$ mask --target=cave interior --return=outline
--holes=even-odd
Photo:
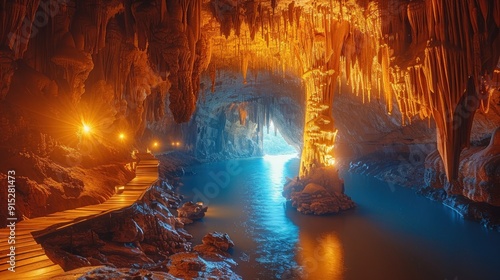
[[[450,213],[450,219],[479,231],[466,238],[491,238],[490,247],[500,246],[500,0],[28,0],[0,0],[0,161],[1,227],[5,230],[14,218],[21,232],[23,222],[82,207],[101,204],[118,195],[126,195],[132,180],[150,175],[142,164],[159,163],[154,181],[132,205],[118,210],[74,220],[54,230],[48,223],[29,230],[59,273],[38,275],[44,277],[80,275],[86,279],[128,279],[134,275],[144,279],[207,279],[255,279],[365,279],[370,275],[377,279],[500,279],[492,263],[500,261],[499,253],[477,253],[489,261],[479,260],[460,270],[463,259],[443,264],[442,271],[425,266],[419,271],[419,256],[409,265],[394,269],[362,257],[355,263],[348,255],[364,253],[350,248],[334,235],[324,234],[307,243],[304,228],[310,226],[323,233],[322,223],[336,231],[347,230],[358,213],[372,209],[362,200],[377,190],[358,193],[354,178],[372,178],[419,199]],[[245,181],[257,184],[259,175],[273,185],[268,207],[282,205],[286,209],[278,214],[293,222],[298,241],[288,240],[300,253],[282,256],[285,265],[279,266],[279,258],[263,261],[271,251],[248,253],[232,234],[200,232],[200,223],[210,224],[215,214],[224,217],[222,202],[239,199],[227,185],[243,188]],[[7,267],[12,247],[2,247],[2,279],[22,279]],[[19,247],[15,250],[19,271],[37,261]],[[307,252],[322,249],[328,257],[311,257],[315,266],[307,263]],[[189,183],[203,185],[192,198]],[[250,200],[241,202],[241,209],[255,207]],[[390,252],[378,252],[375,258],[390,258]],[[457,236],[455,246],[470,242]],[[476,252],[488,246],[486,240],[476,248]],[[264,221],[269,228],[280,226]],[[352,219],[341,226],[340,219]],[[208,228],[217,230],[216,221]]]

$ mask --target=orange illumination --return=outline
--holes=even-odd
[[[299,245],[303,249],[299,251],[298,258],[298,262],[303,268],[306,275],[311,279],[344,279],[344,270],[343,266],[344,260],[344,256],[343,245],[335,232],[324,232],[318,235],[308,232],[300,233],[299,240]]]
[[[180,144],[180,142],[176,142],[176,146],[179,146]]]
[[[126,139],[125,138],[125,134],[124,133],[120,133],[119,135],[119,139],[122,140]]]
[[[82,129],[83,133],[88,134],[90,133],[92,129],[91,128],[89,125],[84,123],[82,127]]]
[[[158,142],[154,142],[153,145],[154,147],[158,147],[159,143],[158,145]]]

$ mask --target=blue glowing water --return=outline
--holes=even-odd
[[[285,156],[267,157],[199,165],[190,168],[197,174],[184,176],[181,191],[186,197],[207,203],[209,207],[206,218],[185,228],[195,236],[194,244],[200,243],[201,237],[211,231],[227,232],[236,244],[231,254],[240,265],[234,270],[246,279],[442,279],[456,280],[469,279],[500,279],[500,233],[488,231],[476,223],[465,221],[449,208],[417,195],[411,190],[398,187],[392,189],[386,184],[374,179],[356,175],[345,174],[346,193],[357,203],[357,208],[339,215],[318,217],[302,215],[286,204],[281,192],[286,177],[293,178],[298,172],[298,159]]]

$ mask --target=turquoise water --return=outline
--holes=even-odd
[[[357,208],[339,215],[317,217],[299,214],[287,204],[281,194],[282,187],[287,178],[294,178],[298,171],[299,159],[288,155],[213,163],[190,167],[195,174],[183,177],[184,186],[178,190],[186,196],[186,200],[202,201],[210,207],[204,220],[185,227],[195,236],[194,244],[200,243],[201,237],[211,231],[227,232],[236,244],[231,253],[239,265],[234,270],[246,279],[445,279],[451,280],[474,279],[500,279],[500,233],[486,230],[477,223],[465,221],[449,208],[417,195],[411,190],[399,187],[391,188],[386,184],[375,179],[357,175],[345,174],[346,193],[357,203]]]

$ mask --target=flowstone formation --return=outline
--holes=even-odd
[[[483,148],[473,148],[464,150],[460,157],[459,172],[460,176],[454,181],[450,183],[445,178],[445,169],[443,164],[439,159],[437,153],[431,153],[426,159],[425,183],[427,187],[439,189],[443,188],[448,195],[460,195],[468,198],[473,201],[480,202],[484,202],[496,206],[500,206],[500,127],[493,132],[490,140],[489,145]]]

